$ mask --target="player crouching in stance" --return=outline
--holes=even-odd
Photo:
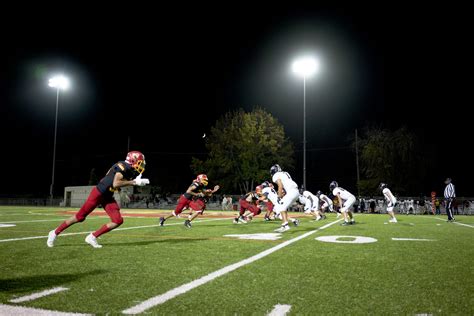
[[[329,197],[322,193],[322,191],[317,191],[316,195],[319,199],[320,203],[322,203],[320,209],[323,214],[328,210],[330,212],[334,212],[333,203],[333,202]]]
[[[330,183],[330,190],[333,194],[338,200],[342,210],[340,210],[344,217],[344,222],[340,225],[344,226],[348,225],[355,224],[355,221],[353,217],[352,211],[350,209],[356,200],[355,196],[346,190],[338,186],[338,184],[335,180]]]
[[[397,223],[397,219],[395,218],[394,211],[393,211],[397,201],[395,197],[392,193],[388,187],[388,185],[384,183],[380,183],[379,188],[382,192],[387,202],[387,212],[391,218],[389,221],[391,223]]]
[[[123,219],[120,213],[120,208],[113,196],[114,192],[119,191],[121,187],[137,185],[142,186],[149,184],[149,180],[141,178],[145,168],[145,157],[140,151],[132,151],[128,153],[125,161],[119,161],[110,168],[105,177],[101,179],[97,186],[93,188],[87,200],[78,212],[73,216],[65,221],[58,227],[54,230],[50,231],[48,235],[47,246],[52,247],[57,236],[68,227],[78,222],[83,222],[90,213],[97,207],[101,205],[111,219],[111,221],[86,237],[85,241],[93,247],[98,248],[102,247],[97,241],[98,237],[118,227],[123,223]]]
[[[203,199],[205,197],[206,187],[208,183],[208,179],[207,175],[203,174],[199,174],[197,177],[188,188],[184,194],[179,197],[178,203],[175,209],[172,213],[165,217],[160,217],[159,224],[160,222],[160,226],[163,226],[165,221],[169,218],[174,216],[179,217],[183,210],[191,206],[191,204],[194,200],[199,198]],[[185,221],[185,227],[191,227],[190,221],[189,219]],[[220,188],[216,186],[214,191],[207,192],[207,195],[212,194]],[[193,204],[195,208],[199,209],[201,202]],[[193,220],[199,213],[195,213],[193,217]],[[199,212],[202,213],[203,209]]]
[[[272,181],[278,186],[278,192],[276,198],[273,194],[267,196],[274,205],[274,211],[277,216],[281,214],[282,220],[282,224],[280,228],[275,230],[275,232],[282,232],[286,231],[290,229],[288,222],[289,220],[292,221],[295,226],[298,226],[300,220],[294,219],[289,217],[287,211],[290,206],[297,200],[299,196],[299,192],[297,184],[294,182],[288,172],[284,172],[278,164],[271,166],[270,173],[272,177]],[[283,193],[285,190],[286,194]]]
[[[318,221],[325,218],[326,217],[323,212],[322,214],[320,211],[319,203],[319,198],[308,191],[304,191],[303,189],[300,189],[299,201],[304,207],[304,213],[307,214],[311,214],[315,216],[315,220]]]
[[[259,215],[261,213],[261,209],[257,203],[260,201],[260,197],[262,190],[262,186],[257,186],[255,191],[252,191],[242,196],[239,201],[240,209],[239,216],[234,219],[233,222],[235,224],[241,223],[245,223],[252,220],[253,216]]]

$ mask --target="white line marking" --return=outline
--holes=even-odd
[[[0,242],[6,242],[15,241],[28,240],[37,239],[48,238],[47,234],[46,236],[36,236],[19,238],[5,239],[0,239]],[[157,227],[161,225],[157,224],[156,224],[154,225],[140,226],[121,228],[114,229],[112,232],[117,231],[135,229],[154,227]],[[93,231],[85,231],[87,232],[66,233],[62,233],[58,236],[70,236],[75,235],[88,234],[92,232]],[[218,219],[200,220],[196,220],[195,223],[201,222],[205,222],[221,220],[228,220],[228,218],[220,218]],[[183,225],[183,223],[174,223],[170,224],[165,225],[167,226],[176,225]]]
[[[60,221],[64,221],[64,218],[60,218],[53,220],[49,219],[45,220],[39,220],[23,221],[18,221],[0,222],[0,224],[13,223],[26,223],[41,222],[45,222]]]
[[[14,227],[17,225],[13,224],[4,224],[0,223],[0,228]]]
[[[474,226],[470,225],[457,222],[453,222],[451,223],[455,224],[468,227],[473,228],[474,228]],[[434,219],[440,220],[446,222],[446,220],[441,218],[435,217]]]
[[[408,238],[392,238],[392,240],[397,241],[435,241],[437,240],[429,239],[424,239]]]
[[[136,314],[141,313],[155,306],[165,303],[165,302],[213,280],[214,279],[233,271],[241,267],[265,257],[289,245],[315,233],[331,226],[342,220],[340,219],[325,225],[315,230],[303,234],[264,251],[246,259],[220,269],[200,278],[170,290],[163,294],[153,297],[121,312],[125,314]]]
[[[46,296],[54,294],[63,291],[69,290],[69,288],[60,287],[56,287],[51,289],[40,292],[10,300],[8,301],[14,303],[19,303],[23,302],[30,301]]]
[[[282,305],[279,304],[275,305],[273,310],[267,315],[269,316],[284,316],[290,311],[291,307],[291,305]]]
[[[253,234],[236,234],[224,235],[224,237],[231,237],[241,239],[260,240],[276,240],[282,238],[281,233],[257,233]]]
[[[69,313],[50,310],[40,309],[27,307],[13,306],[8,305],[0,304],[0,315],[17,315],[40,316],[92,316],[92,314]]]

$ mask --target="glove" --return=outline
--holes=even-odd
[[[138,177],[134,179],[135,185],[141,186],[145,186],[145,185],[150,183],[149,180],[150,179],[143,178],[142,180],[141,175],[138,176]]]
[[[204,193],[201,192],[197,194],[197,197],[204,197]]]

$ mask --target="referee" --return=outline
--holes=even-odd
[[[446,211],[448,218],[448,222],[454,222],[455,220],[453,214],[453,204],[456,196],[455,192],[455,188],[453,184],[452,183],[452,179],[448,177],[445,181],[446,186],[444,192],[445,203],[446,207]]]

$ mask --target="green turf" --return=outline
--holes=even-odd
[[[467,227],[438,220],[433,216],[400,215],[398,224],[385,224],[389,218],[385,215],[358,215],[356,225],[343,227],[338,223],[290,245],[270,255],[148,310],[147,314],[174,315],[266,315],[277,304],[288,304],[292,306],[290,315],[338,314],[342,315],[393,314],[474,315],[474,217],[457,216],[458,222],[473,226]],[[231,219],[219,220],[207,218],[193,224],[193,229],[187,229],[182,225],[183,219],[170,219],[165,227],[147,227],[112,232],[103,236],[100,240],[104,247],[96,250],[84,243],[85,234],[58,237],[55,248],[46,248],[46,238],[6,242],[0,242],[0,303],[68,312],[78,312],[98,314],[116,314],[141,302],[231,264],[252,256],[281,243],[334,221],[336,216],[330,215],[326,221],[313,222],[304,217],[300,226],[284,233],[282,239],[275,241],[239,240],[222,236],[229,234],[269,233],[279,226],[278,222],[264,222],[260,217],[245,225],[233,225]],[[15,227],[0,228],[0,239],[45,236],[67,216],[58,209],[19,207],[1,207],[0,212],[0,223],[17,222]],[[332,235],[361,236],[376,238],[377,242],[369,244],[324,243],[314,238]],[[10,299],[58,286],[68,287],[70,290],[20,304],[8,303]],[[85,222],[73,226],[64,233],[92,231],[108,221],[107,217],[89,217]],[[156,218],[127,218],[121,228],[156,225]],[[435,241],[392,241],[392,237],[433,239]]]

